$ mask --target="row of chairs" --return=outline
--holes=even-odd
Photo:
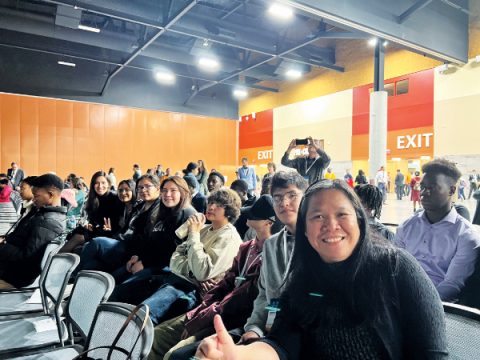
[[[42,264],[42,270],[37,289],[33,283],[29,288],[0,292],[0,359],[72,359],[83,351],[94,349],[88,356],[104,359],[126,359],[129,352],[132,352],[130,359],[142,359],[147,357],[153,342],[153,326],[146,311],[140,310],[128,323],[126,319],[135,307],[129,304],[105,302],[112,292],[115,284],[113,277],[107,273],[96,271],[81,271],[77,275],[70,294],[66,291],[70,277],[80,261],[77,254],[57,254],[63,243],[58,241],[48,245]],[[117,349],[108,356],[109,349],[124,324],[128,324],[116,343]],[[39,293],[41,301],[37,304],[28,301],[35,292]],[[138,338],[136,343],[131,342]]]

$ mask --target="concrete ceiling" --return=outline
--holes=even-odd
[[[336,63],[336,47],[339,42],[348,40],[361,47],[372,34],[386,38],[396,44],[444,61],[462,62],[466,60],[465,48],[468,48],[468,23],[469,5],[466,0],[391,0],[279,1],[295,8],[294,18],[283,22],[266,15],[271,1],[257,0],[78,0],[0,0],[0,91],[50,96],[91,98],[93,102],[118,90],[117,77],[126,78],[123,83],[141,81],[153,76],[154,70],[167,69],[176,75],[178,81],[168,91],[177,103],[175,109],[186,108],[199,97],[228,92],[239,85],[257,91],[278,92],[288,68],[296,68],[307,74],[314,69],[341,72],[346,70]],[[198,58],[207,54],[216,56],[221,65],[217,72],[206,72],[198,67]],[[131,106],[130,98],[145,95],[131,92],[123,100],[119,96],[118,101]],[[79,25],[87,26],[98,29],[98,33],[80,30]],[[59,65],[58,61],[76,63],[75,68]],[[141,88],[141,84],[132,84],[132,89]],[[142,107],[140,98],[134,105]]]

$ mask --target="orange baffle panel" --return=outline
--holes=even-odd
[[[118,106],[6,94],[0,94],[0,171],[5,172],[12,161],[17,161],[29,176],[52,171],[63,177],[72,172],[84,177],[88,181],[93,173],[100,169],[107,171],[111,167],[115,168],[118,181],[132,176],[132,164],[138,163],[144,172],[160,163],[164,169],[169,166],[174,173],[183,169],[189,161],[204,160],[209,169],[214,168],[228,176],[233,177],[238,147],[238,122],[233,120],[177,113],[129,108]]]

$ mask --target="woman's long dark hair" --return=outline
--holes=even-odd
[[[88,194],[88,196],[85,208],[86,213],[90,216],[92,214],[98,209],[99,205],[98,195],[95,190],[94,186],[97,179],[99,177],[104,176],[107,181],[109,185],[108,188],[110,188],[111,185],[106,173],[105,172],[101,170],[94,173],[92,177],[90,182],[90,186]],[[108,190],[106,194],[104,195],[108,194],[109,190]]]
[[[373,239],[369,233],[368,226],[368,219],[359,198],[344,180],[323,180],[313,184],[307,189],[300,205],[296,228],[295,244],[291,267],[287,276],[287,287],[283,295],[289,309],[293,309],[293,314],[299,323],[306,326],[316,323],[331,324],[336,321],[335,316],[326,311],[319,311],[322,307],[322,303],[339,305],[348,314],[349,318],[359,321],[376,321],[385,300],[385,293],[392,271],[388,266],[394,266],[396,253],[391,245],[379,239]],[[351,203],[355,211],[360,231],[359,241],[349,258],[338,263],[326,264],[310,244],[306,236],[306,215],[313,195],[325,190],[337,190],[343,193]],[[322,296],[311,296],[311,292]]]

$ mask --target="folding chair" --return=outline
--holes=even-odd
[[[129,304],[109,302],[106,302],[99,305],[96,312],[86,343],[85,347],[75,346],[71,346],[52,350],[52,351],[28,355],[11,359],[12,360],[65,360],[72,359],[80,353],[88,349],[92,349],[87,355],[93,358],[107,359],[108,353],[108,348],[97,349],[93,350],[95,348],[103,346],[107,347],[112,345],[116,336],[119,332],[131,312],[135,307]],[[123,349],[127,353],[133,348],[132,355],[130,359],[137,360],[145,359],[150,352],[153,340],[154,327],[149,317],[145,319],[146,315],[144,311],[140,311],[128,325],[116,345]],[[112,359],[119,360],[126,359],[127,355],[122,351],[112,351]],[[144,324],[144,320],[146,320],[144,328],[136,344],[134,344]]]
[[[42,271],[39,280],[35,280],[33,284],[28,287],[20,289],[11,290],[4,292],[0,292],[0,318],[6,316],[10,318],[13,316],[30,314],[42,312],[44,310],[43,297],[39,296],[40,301],[32,302],[34,301],[27,302],[32,296],[38,287],[41,282],[42,277],[45,278],[46,272],[53,256],[58,252],[63,243],[59,240],[56,240],[47,244],[41,264]]]
[[[64,244],[69,231],[65,231],[59,235],[53,240],[49,243],[48,243],[41,261],[41,266],[42,272],[45,267],[49,258],[49,253],[53,253],[54,256]],[[0,289],[0,295],[4,293],[16,292],[28,290],[34,290],[39,288],[40,275],[31,284],[25,287],[18,289]]]
[[[456,304],[447,303],[443,303],[445,313],[449,356],[450,359],[480,359],[480,348],[478,344],[480,337],[480,312],[479,310]]]
[[[53,257],[48,265],[45,275],[42,279],[40,288],[43,301],[44,312],[42,316],[23,319],[8,320],[0,322],[0,355],[7,353],[24,349],[32,349],[44,346],[52,345],[63,341],[66,334],[60,321],[61,311],[61,303],[65,289],[72,272],[78,265],[80,260],[78,255],[72,254],[58,254]],[[35,332],[35,326],[40,320],[47,321],[51,321],[52,317],[55,319],[57,327],[55,330],[40,332]],[[49,300],[53,306],[47,306]]]

